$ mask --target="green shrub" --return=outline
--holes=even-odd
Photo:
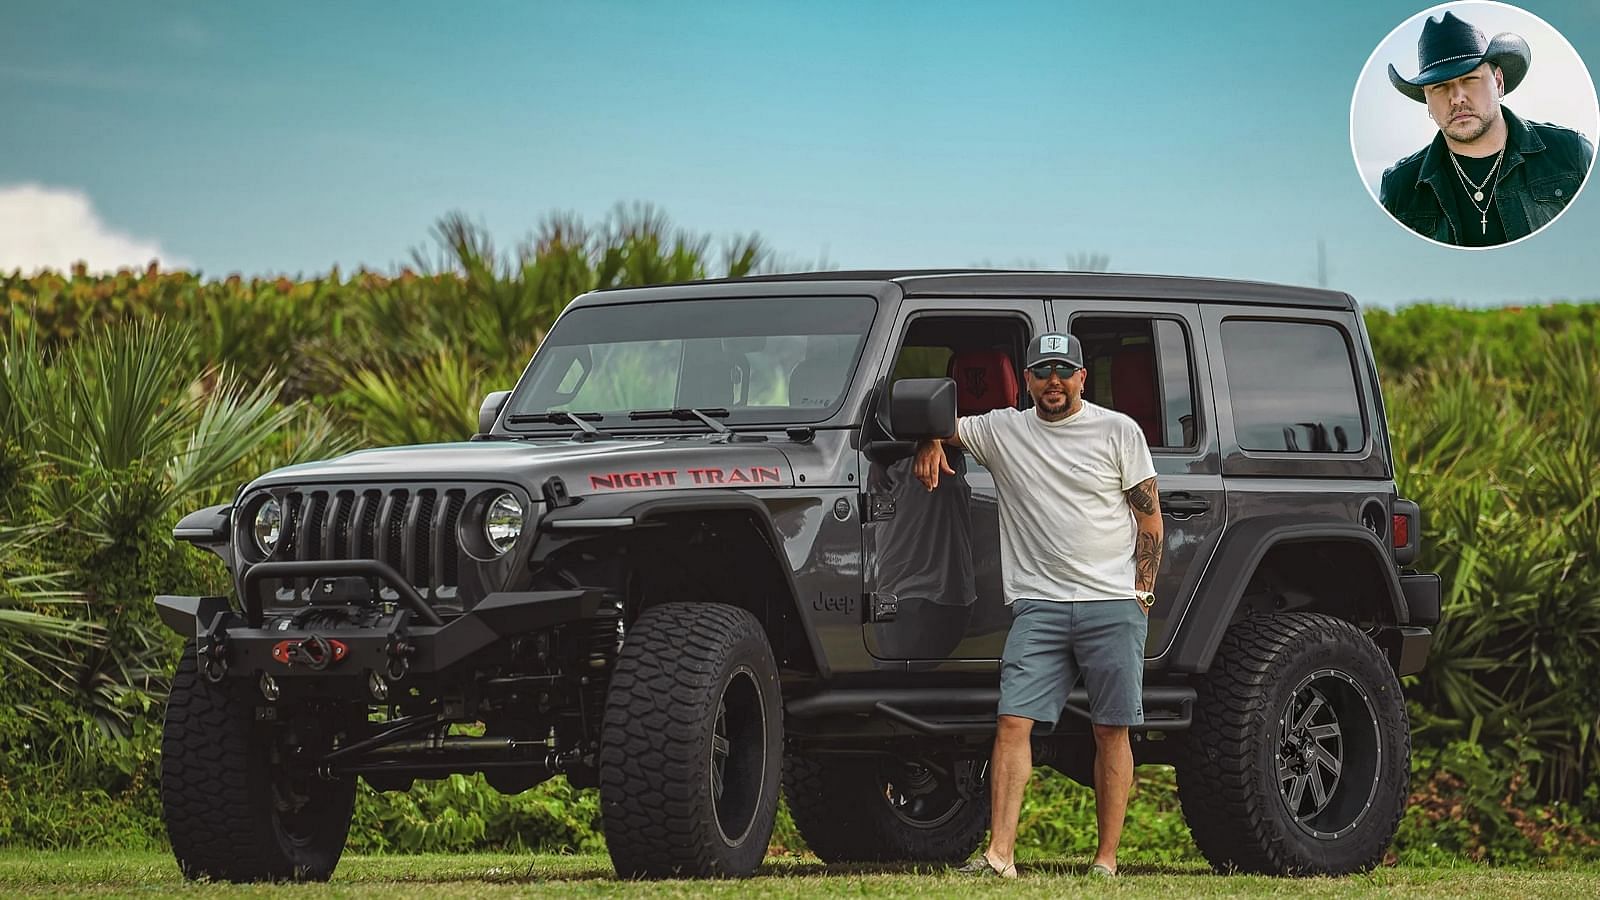
[[[1051,769],[1037,768],[1030,780],[1022,808],[1018,838],[1018,851],[1033,856],[1092,856],[1097,848],[1098,835],[1094,791]],[[1123,839],[1124,857],[1147,862],[1190,862],[1203,859],[1188,832],[1177,797],[1175,769],[1165,766],[1147,766],[1136,769],[1135,781],[1130,794]]]
[[[1530,784],[1528,767],[1539,757],[1524,745],[1506,745],[1489,752],[1481,744],[1453,741],[1442,747],[1421,747],[1412,756],[1413,790],[1396,842],[1396,855],[1401,862],[1426,865],[1464,858],[1496,864],[1523,864],[1535,861],[1555,862],[1600,859],[1600,822],[1586,818],[1572,804],[1539,802]]]
[[[1394,312],[1375,308],[1365,310],[1364,316],[1378,367],[1385,381],[1413,372],[1437,368],[1442,362],[1477,353],[1496,368],[1517,367],[1539,351],[1551,335],[1571,334],[1583,337],[1593,346],[1600,331],[1600,305],[1592,303],[1563,303],[1539,306],[1471,309],[1437,304],[1414,304]]]
[[[482,776],[453,775],[436,781],[420,781],[406,792],[376,792],[363,783],[359,789],[349,848],[358,852],[465,852],[477,850],[563,852],[593,852],[605,849],[600,833],[598,791],[573,789],[564,778],[553,779],[519,795],[503,795],[483,781]]]
[[[45,699],[34,698],[34,708],[26,713],[0,701],[0,845],[60,849],[71,848],[158,849],[166,846],[165,830],[160,817],[157,784],[159,721],[137,720],[127,738],[105,734],[84,711],[61,697],[51,696],[39,681],[7,676],[3,700],[33,690]]]

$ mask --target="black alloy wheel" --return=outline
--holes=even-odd
[[[989,799],[984,760],[962,759],[943,755],[923,757],[805,755],[791,754],[785,760],[784,791],[796,825],[811,850],[828,863],[899,861],[941,863],[962,862],[975,850],[989,826]]]
[[[969,800],[962,796],[957,784],[957,770],[964,769],[967,776],[980,764],[972,761],[960,761],[953,764],[926,760],[906,762],[884,759],[879,763],[879,776],[884,786],[883,796],[891,812],[910,827],[925,829],[938,828],[958,816]]]
[[[1319,612],[1254,616],[1231,625],[1197,690],[1193,725],[1183,737],[1177,764],[1180,803],[1196,844],[1215,870],[1281,875],[1344,875],[1371,869],[1382,861],[1397,831],[1408,791],[1410,737],[1404,699],[1392,665],[1369,636],[1352,623]]]
[[[1276,756],[1280,795],[1297,826],[1318,840],[1335,840],[1353,831],[1370,808],[1379,787],[1374,775],[1382,763],[1382,748],[1378,738],[1377,713],[1365,691],[1346,673],[1333,669],[1323,669],[1305,676],[1292,692],[1279,721],[1279,748]]]
[[[709,767],[717,828],[725,842],[735,845],[745,840],[755,825],[763,788],[768,782],[768,766],[777,764],[777,760],[768,760],[766,750],[771,737],[761,691],[750,666],[738,666],[730,677],[719,702],[711,739]]]

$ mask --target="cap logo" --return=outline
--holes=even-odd
[[[1052,336],[1048,338],[1048,349],[1054,351],[1059,349],[1060,341],[1059,337]]]

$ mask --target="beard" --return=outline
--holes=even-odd
[[[1041,414],[1048,418],[1064,416],[1072,406],[1072,398],[1064,392],[1057,397],[1053,397],[1041,395],[1037,400],[1037,407]]]
[[[1498,103],[1484,113],[1472,113],[1476,118],[1466,119],[1456,122],[1448,122],[1442,129],[1448,138],[1458,143],[1469,144],[1484,136],[1499,118]]]

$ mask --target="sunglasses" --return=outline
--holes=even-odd
[[[1069,378],[1077,372],[1079,367],[1063,363],[1047,363],[1029,367],[1028,371],[1037,379],[1046,380],[1054,373],[1064,380]]]

